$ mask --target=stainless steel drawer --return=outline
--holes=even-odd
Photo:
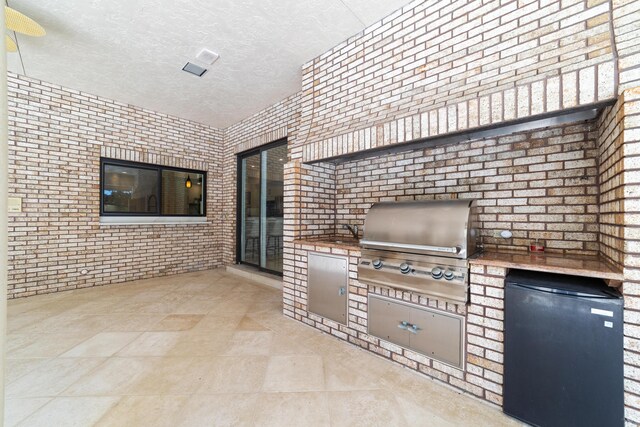
[[[411,337],[410,346],[413,350],[435,359],[457,367],[462,367],[462,334],[463,318],[459,316],[440,311],[411,308],[411,319],[412,327],[415,326],[415,333]]]
[[[347,257],[323,254],[313,252],[309,252],[308,257],[308,276],[307,280],[308,288],[308,308],[311,312],[346,325],[347,315],[348,263]]]
[[[397,301],[375,295],[369,295],[368,330],[369,334],[423,354],[428,357],[461,369],[464,367],[464,317],[451,313]]]
[[[408,324],[410,320],[410,307],[405,305],[399,304],[383,299],[371,297],[369,300],[368,311],[368,326],[370,334],[401,346],[405,347],[409,347],[410,335],[407,330]]]

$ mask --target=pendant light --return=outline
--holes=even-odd
[[[9,52],[16,52],[17,50],[17,46],[13,39],[7,35],[5,35],[6,50]]]
[[[185,186],[186,188],[190,188],[192,187],[192,183],[190,179],[190,178],[189,174],[185,182]]]
[[[32,19],[12,8],[5,6],[5,16],[6,26],[8,30],[31,36],[38,37],[44,36],[46,32],[43,27]]]
[[[35,37],[40,37],[46,34],[45,29],[32,19],[12,8],[5,6],[5,21],[7,30]],[[16,42],[9,36],[5,35],[6,49],[9,52],[14,52],[18,51]]]

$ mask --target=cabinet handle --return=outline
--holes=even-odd
[[[338,291],[338,295],[341,296],[345,295],[346,293],[346,288],[344,287],[340,287]]]
[[[421,331],[421,328],[416,324],[410,324],[409,322],[405,321],[400,321],[397,327],[400,329],[406,330],[414,334],[417,334],[420,329]]]

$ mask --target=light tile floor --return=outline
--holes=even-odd
[[[281,315],[281,296],[279,291],[258,285],[220,269],[169,277],[26,298],[9,301],[6,426],[252,426],[459,426],[520,425],[495,408],[289,319]]]

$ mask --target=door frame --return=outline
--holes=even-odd
[[[236,225],[236,264],[248,265],[273,275],[282,276],[283,272],[274,271],[249,262],[241,261],[241,256],[242,222],[241,214],[242,208],[242,160],[248,157],[258,154],[262,155],[262,152],[280,146],[287,146],[288,142],[286,137],[267,144],[236,154],[236,161]],[[262,203],[260,203],[259,230],[262,230]],[[263,235],[259,231],[259,252],[261,252]],[[262,186],[262,167],[260,173],[260,189]],[[262,194],[260,194],[260,201],[262,198]]]

